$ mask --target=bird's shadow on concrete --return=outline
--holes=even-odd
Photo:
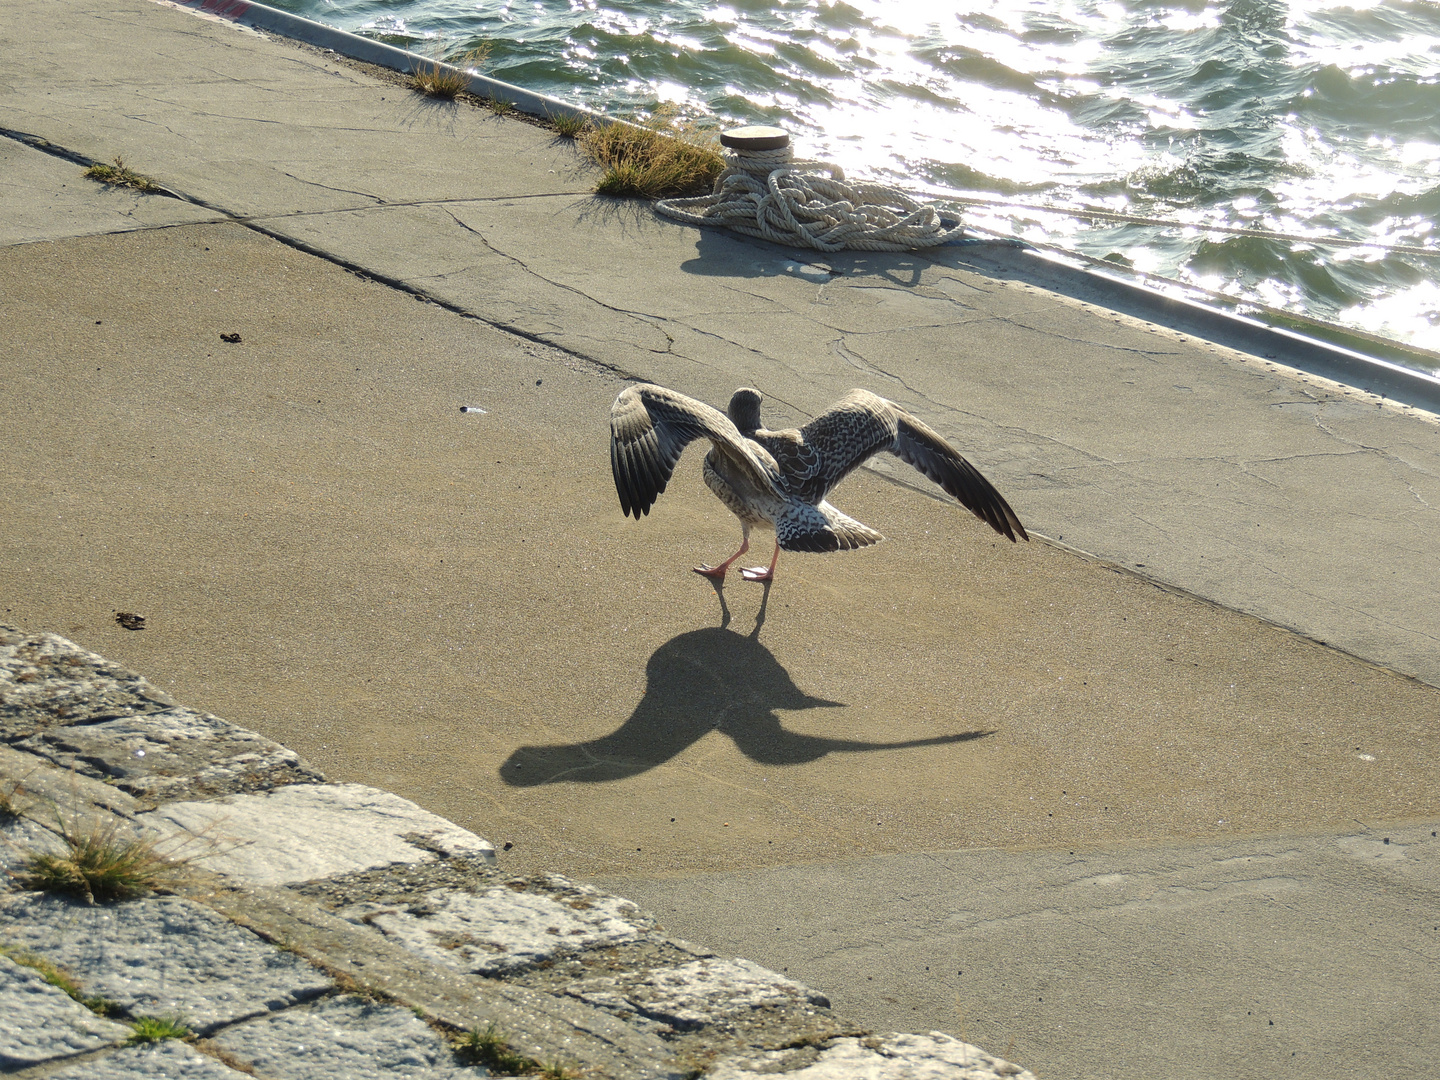
[[[722,625],[679,634],[657,649],[646,664],[646,691],[630,717],[613,733],[581,743],[520,747],[499,767],[500,778],[511,787],[532,787],[561,782],[601,783],[636,776],[671,760],[713,730],[726,734],[747,757],[760,764],[782,766],[813,762],[831,753],[873,751],[949,744],[987,737],[994,732],[980,730],[893,742],[874,742],[809,736],[786,730],[775,710],[845,707],[840,703],[804,693],[758,636],[770,590],[768,582],[754,630],[746,636],[729,629],[730,615],[720,586],[715,587],[722,606]]]

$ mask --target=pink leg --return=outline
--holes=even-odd
[[[705,576],[714,580],[723,580],[730,565],[738,558],[749,550],[748,535],[748,527],[746,527],[743,534],[741,547],[731,556],[720,564],[713,566],[706,564],[692,568],[695,573]]]
[[[773,580],[775,568],[778,562],[780,548],[777,541],[771,562],[768,567],[742,568],[741,573],[744,580],[761,582]]]

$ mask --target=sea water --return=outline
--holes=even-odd
[[[832,161],[852,175],[966,200],[963,217],[974,226],[1053,244],[1257,304],[1296,312],[1440,351],[1440,5],[1432,0],[1258,0],[1158,2],[1147,0],[806,0],[703,2],[692,0],[270,0],[271,4],[357,33],[449,59],[480,48],[483,74],[611,114],[643,117],[666,105],[706,121],[776,123],[793,133],[798,155]],[[1055,207],[1092,209],[1177,223],[1174,227],[1087,219],[1054,211]],[[1280,234],[1271,239],[1205,231],[1215,225]],[[1360,246],[1330,246],[1315,237],[1361,241]]]

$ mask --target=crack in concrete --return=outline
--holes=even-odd
[[[289,211],[282,213],[261,213],[245,215],[231,214],[232,219],[243,224],[255,222],[282,221],[293,218],[318,217],[334,214],[366,213],[373,211],[387,211],[396,209],[437,207],[444,210],[449,207],[529,199],[570,198],[587,194],[579,191],[535,194],[503,195],[486,197],[432,199],[388,200],[362,192],[347,192],[375,198],[377,203],[351,206]],[[316,182],[300,180],[297,176],[299,182],[309,184]],[[346,191],[338,188],[330,190]]]
[[[929,323],[911,323],[904,326],[875,330],[848,330],[817,318],[815,323],[850,337],[877,337],[881,336],[933,329],[960,329],[969,325],[974,320],[964,320]]]
[[[910,384],[903,378],[852,352],[845,344],[846,333],[841,330],[842,336],[831,342],[832,353],[860,372],[877,375],[897,383],[909,393],[938,408],[944,407]]]
[[[1159,363],[1159,357],[1175,357],[1183,354],[1178,350],[1148,349],[1102,342],[1072,336],[1021,322],[1017,316],[998,316],[991,316],[991,320],[1073,344],[1125,353],[1132,353],[1146,358],[1155,363]]]
[[[1323,414],[1333,401],[1317,402],[1318,408],[1313,421],[1317,427],[1339,443],[1356,448],[1357,452],[1366,452],[1375,454],[1383,460],[1407,470],[1432,478],[1435,474],[1408,461],[1393,451],[1383,447],[1374,446],[1348,438],[1325,422]]]
[[[1407,491],[1426,509],[1434,511],[1440,508],[1434,506],[1424,499],[1422,495],[1415,489],[1414,485],[1407,482],[1406,487]]]
[[[673,352],[674,338],[659,323],[667,321],[661,316],[646,312],[623,308],[604,302],[576,287],[550,279],[527,265],[524,260],[500,249],[493,244],[479,231],[462,220],[451,211],[446,210],[447,215],[460,227],[475,236],[488,251],[509,261],[527,274],[546,284],[579,297],[603,309],[641,322],[662,334],[666,338],[667,348],[656,352]]]
[[[356,195],[365,198],[373,199],[377,204],[385,205],[386,201],[383,197],[369,192],[342,188],[324,184],[316,181],[306,180],[291,172],[282,172],[283,175],[299,183],[309,186],[314,186],[324,190]]]

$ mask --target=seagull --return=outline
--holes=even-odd
[[[741,522],[741,547],[721,564],[695,566],[693,571],[716,581],[723,580],[731,564],[748,551],[752,526],[771,527],[776,533],[776,550],[768,567],[741,568],[743,579],[772,582],[780,551],[827,552],[868,546],[885,539],[880,533],[840,512],[825,497],[846,475],[881,450],[890,452],[918,469],[996,531],[1012,541],[1029,538],[1018,517],[995,488],[939,434],[893,402],[863,389],[854,389],[802,428],[773,431],[761,427],[761,392],[748,387],[736,390],[725,413],[683,394],[654,384],[635,384],[620,392],[611,410],[611,464],[622,511],[639,521],[665,490],[684,447],[696,439],[707,438],[713,446],[703,461],[703,480]]]

